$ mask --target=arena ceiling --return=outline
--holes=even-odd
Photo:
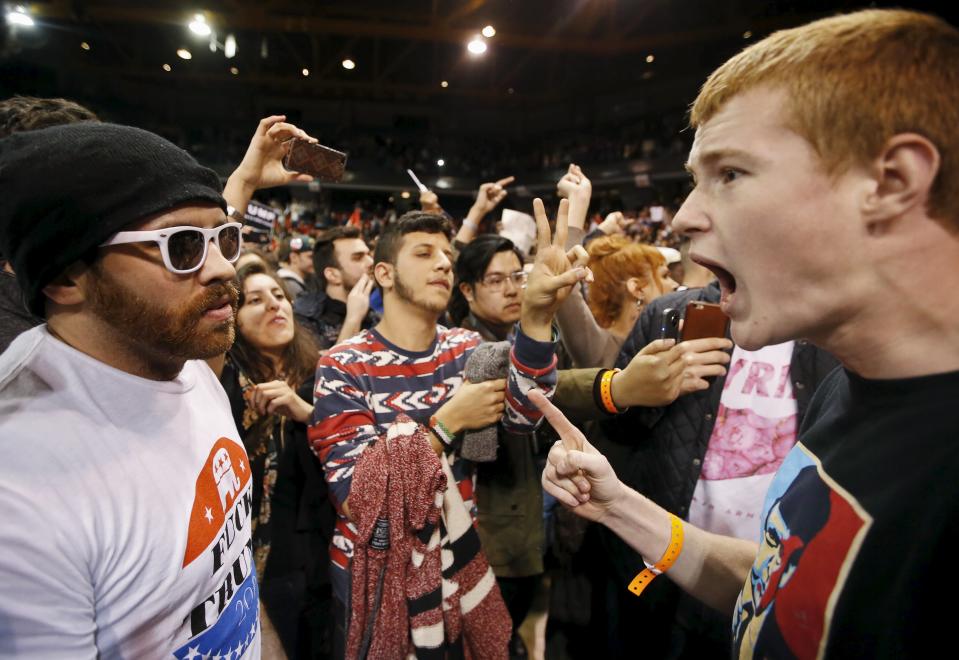
[[[232,91],[243,89],[309,98],[439,101],[452,98],[481,103],[547,102],[585,94],[631,92],[689,78],[700,82],[703,74],[747,43],[774,30],[864,5],[854,1],[782,0],[772,2],[696,0],[364,0],[310,2],[285,0],[199,0],[195,2],[148,2],[124,0],[51,0],[44,2],[7,3],[7,11],[21,3],[37,22],[32,28],[7,28],[1,61],[5,88],[30,87],[31,75],[79,78],[113,78],[192,86],[200,89]],[[465,46],[489,24],[497,30],[483,56],[470,55]],[[211,53],[208,39],[193,34],[186,25],[201,12],[220,48]],[[238,46],[234,58],[226,58],[221,47],[229,34]],[[179,48],[188,48],[194,57],[186,62],[175,55]],[[356,63],[351,71],[342,67],[345,58]]]

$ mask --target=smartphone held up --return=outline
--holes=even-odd
[[[323,145],[298,138],[293,138],[289,149],[283,161],[283,166],[288,170],[311,175],[325,182],[336,182],[341,181],[345,173],[347,154]]]
[[[726,337],[729,323],[729,319],[718,304],[699,301],[691,301],[686,306],[685,315],[680,319],[680,310],[672,308],[664,309],[662,313],[660,335],[662,339],[673,339],[678,342],[696,339],[716,337],[721,338]]]

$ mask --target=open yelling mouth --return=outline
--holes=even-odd
[[[736,278],[728,270],[716,263],[697,255],[691,255],[690,258],[696,263],[710,270],[718,279],[722,293],[721,302],[726,303],[731,296],[736,292],[737,286]]]

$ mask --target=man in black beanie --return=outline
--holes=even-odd
[[[61,98],[44,98],[16,96],[0,101],[0,138],[24,131],[35,130],[51,126],[69,124],[86,121],[99,121],[98,117],[90,110],[72,101]],[[4,255],[0,252],[0,354],[4,351],[14,338],[24,331],[42,322],[27,311],[22,302],[14,272]]]
[[[0,251],[10,259],[29,310],[47,322],[20,335],[0,358],[0,502],[5,517],[0,536],[0,656],[58,658],[101,656],[193,658],[206,655],[258,658],[260,650],[257,585],[250,544],[251,481],[248,460],[221,386],[203,360],[225,352],[233,342],[237,293],[231,281],[241,245],[239,223],[228,222],[218,177],[176,146],[151,133],[122,125],[84,123],[25,132],[0,141]]]

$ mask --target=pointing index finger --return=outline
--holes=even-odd
[[[533,389],[528,392],[528,397],[540,411],[557,432],[562,440],[564,447],[568,450],[583,451],[582,434],[563,414],[559,409],[555,406],[538,390]]]
[[[514,182],[515,180],[515,176],[509,176],[498,180],[495,183],[500,186],[504,187]]]

